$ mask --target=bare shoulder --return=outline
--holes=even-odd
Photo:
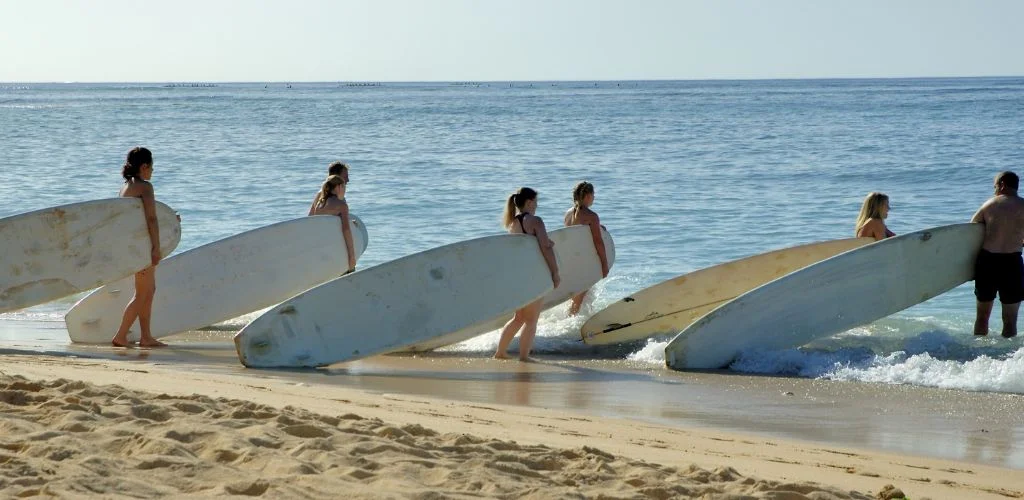
[[[599,224],[600,220],[598,214],[589,208],[582,208],[580,214],[580,216],[583,222],[590,224]]]
[[[121,192],[121,197],[134,197],[138,198],[145,197],[149,197],[153,195],[154,191],[152,184],[147,181],[137,179],[127,183],[122,189]]]
[[[859,229],[858,236],[871,236],[877,234],[884,233],[885,226],[881,219],[871,218]]]
[[[544,223],[542,218],[538,216],[530,214],[526,214],[523,218],[524,226],[543,229],[544,227]]]

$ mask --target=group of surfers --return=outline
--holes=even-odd
[[[1006,170],[995,177],[994,196],[986,201],[972,217],[971,222],[984,224],[984,239],[975,266],[975,292],[977,303],[974,335],[987,336],[990,313],[997,294],[1002,305],[1003,337],[1015,337],[1019,305],[1024,296],[1024,264],[1020,255],[1024,240],[1024,200],[1018,196],[1019,177]],[[167,345],[151,336],[150,319],[156,286],[155,269],[161,259],[159,235],[153,186],[150,182],[153,174],[153,157],[151,151],[142,146],[129,150],[122,170],[123,184],[119,196],[138,198],[142,200],[151,242],[151,266],[135,274],[135,294],[124,310],[121,325],[110,343],[118,347],[129,347],[128,330],[137,318],[141,331],[139,347],[159,347]],[[554,249],[543,220],[536,215],[538,192],[530,187],[522,187],[507,197],[501,222],[509,233],[535,236],[550,273],[553,286],[557,288],[561,281]],[[328,168],[328,175],[309,208],[308,215],[339,216],[348,260],[346,274],[355,271],[356,259],[345,192],[349,179],[349,167],[341,162],[332,162]],[[602,276],[607,276],[609,268],[598,214],[591,209],[596,195],[594,185],[583,180],[573,188],[573,204],[564,215],[565,226],[584,225],[589,227],[602,270]],[[518,358],[528,362],[542,306],[541,298],[517,310],[502,329],[494,359],[509,359],[507,350],[516,333],[520,335]],[[855,236],[882,240],[896,235],[885,225],[890,208],[888,195],[873,191],[864,198],[856,223]],[[578,313],[587,291],[583,291],[571,298],[569,313],[574,315]]]

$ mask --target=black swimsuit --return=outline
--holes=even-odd
[[[975,267],[975,295],[980,302],[992,302],[998,294],[1000,301],[1005,304],[1019,303],[1024,297],[1024,266],[1020,252],[1008,253],[995,253],[982,249],[978,255]]]
[[[515,218],[519,223],[523,234],[528,234],[525,229],[525,227],[523,223],[523,220],[526,214],[522,213],[524,214],[519,214],[515,216]]]

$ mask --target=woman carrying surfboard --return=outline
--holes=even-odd
[[[565,226],[584,225],[589,226],[594,245],[601,264],[602,276],[607,277],[609,270],[605,247],[601,233],[602,228],[598,215],[590,209],[594,201],[595,195],[594,185],[586,181],[582,181],[575,186],[573,192],[573,207],[567,211],[564,218]],[[588,290],[584,291],[572,297],[569,312],[571,316],[577,315]]]
[[[351,230],[348,204],[345,200],[345,196],[347,181],[340,175],[330,175],[322,185],[321,189],[315,201],[310,215],[334,215],[340,217],[343,237],[348,257],[348,269],[344,274],[354,272],[356,264],[356,255]]]
[[[896,235],[886,227],[885,220],[889,212],[889,197],[883,193],[877,192],[871,192],[865,198],[857,219],[855,235],[858,237],[872,237],[877,241]]]
[[[152,337],[150,323],[153,300],[155,293],[155,270],[161,258],[160,241],[154,190],[150,182],[153,172],[153,159],[151,151],[143,147],[136,147],[129,151],[122,169],[124,184],[120,191],[120,197],[138,198],[142,200],[143,208],[151,243],[151,266],[135,274],[135,294],[124,310],[121,325],[110,343],[117,347],[129,347],[127,336],[130,326],[138,319],[141,332],[139,343],[139,347],[161,347],[167,345]]]
[[[548,237],[543,220],[534,215],[537,207],[537,191],[527,187],[521,187],[518,191],[508,197],[502,219],[503,224],[509,233],[531,235],[537,238],[541,253],[549,267],[554,288],[558,287],[561,281],[559,275],[557,261],[553,250],[554,244]],[[514,317],[504,325],[494,359],[508,359],[507,350],[516,333],[521,330],[519,349],[519,360],[528,361],[536,331],[542,304],[541,298],[515,311]]]
[[[328,177],[335,175],[341,176],[346,184],[349,182],[349,169],[348,165],[340,161],[335,161],[330,164],[328,168]],[[309,209],[308,214],[310,216],[314,215],[314,212],[320,199],[320,192],[318,191]]]

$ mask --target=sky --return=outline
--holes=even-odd
[[[332,81],[458,81],[826,78],[966,76],[1024,76],[1024,0],[333,0],[0,0],[0,82]]]

